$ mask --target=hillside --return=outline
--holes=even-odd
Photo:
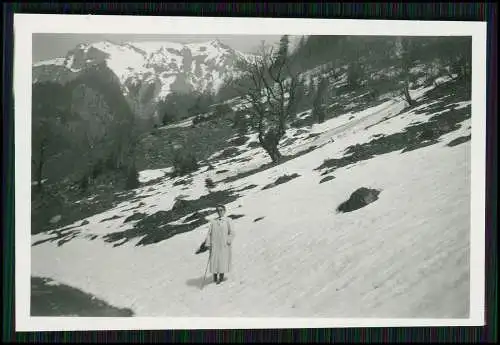
[[[34,162],[44,163],[32,189],[32,267],[33,311],[64,315],[209,316],[382,317],[468,317],[469,300],[469,260],[471,97],[470,41],[459,38],[448,45],[447,38],[425,40],[310,36],[288,55],[283,47],[284,38],[269,70],[271,80],[284,56],[292,62],[283,83],[257,90],[248,88],[253,73],[240,80],[247,95],[231,96],[233,84],[227,83],[214,98],[194,92],[166,97],[157,108],[164,112],[162,125],[139,121],[122,80],[105,59],[66,83],[50,82],[34,83],[34,154]],[[194,255],[205,234],[216,203],[224,203],[234,224],[233,269],[221,287],[209,283],[202,292],[207,254]],[[262,96],[262,90],[269,95],[280,92],[284,104]],[[272,140],[277,135],[275,151],[270,152],[264,140]],[[134,48],[146,52],[159,50],[153,45]],[[50,94],[63,95],[60,99],[50,101]],[[165,66],[165,59],[149,62]],[[283,89],[295,84],[294,92]],[[46,293],[50,300],[39,298]]]
[[[204,166],[187,178],[162,176],[169,170],[143,171],[140,180],[151,182],[107,211],[78,221],[67,227],[33,236],[32,274],[80,289],[118,308],[129,308],[138,316],[191,316],[398,317],[468,317],[469,276],[470,96],[461,82],[442,79],[439,86],[421,87],[411,91],[417,106],[408,109],[403,99],[388,99],[380,104],[332,118],[322,124],[289,129],[286,136],[293,139],[281,147],[290,154],[303,152],[278,166],[264,167],[269,161],[261,148],[252,148],[253,136],[237,149],[241,152],[225,160],[214,155],[210,163],[214,169]],[[207,255],[193,255],[205,235],[207,219],[213,216],[214,202],[226,203],[237,233],[234,245],[234,270],[220,288],[210,283],[200,292]],[[368,205],[345,201],[361,186],[376,191],[363,199]],[[212,178],[217,186],[209,192],[205,187],[205,178]]]
[[[42,176],[45,191],[44,195],[35,195],[33,214],[33,233],[54,228],[49,220],[58,214],[65,214],[61,221],[66,224],[80,217],[104,210],[117,202],[121,198],[117,193],[127,190],[128,179],[137,170],[150,170],[172,166],[176,147],[181,147],[204,165],[215,152],[225,149],[224,155],[234,155],[239,149],[227,147],[227,142],[240,130],[235,127],[237,115],[249,117],[240,97],[235,97],[224,102],[233,109],[228,114],[216,114],[217,104],[210,106],[215,100],[205,99],[199,106],[197,116],[188,117],[194,100],[200,100],[199,95],[187,94],[159,102],[159,108],[169,120],[162,126],[154,128],[149,121],[136,122],[133,128],[136,133],[122,133],[121,126],[112,121],[98,122],[95,126],[93,116],[88,116],[89,108],[96,114],[102,113],[112,120],[115,114],[134,113],[133,108],[124,96],[120,96],[118,78],[105,62],[88,68],[74,80],[84,80],[90,92],[74,94],[72,87],[80,82],[67,82],[60,91],[45,90],[47,83],[34,83],[33,102],[34,118],[41,115],[45,119],[51,119],[61,108],[56,101],[60,101],[73,119],[88,119],[76,124],[78,128],[88,129],[92,139],[74,140],[82,135],[75,136],[73,128],[67,131],[64,126],[55,126],[58,137],[67,137],[66,142],[60,138],[53,141],[58,150],[44,152],[46,162]],[[341,47],[346,56],[332,64],[323,58],[322,64],[303,72],[300,77],[302,84],[302,96],[297,106],[297,117],[290,122],[291,127],[297,129],[312,125],[315,121],[311,112],[319,83],[326,81],[327,89],[323,97],[326,118],[339,117],[347,113],[353,113],[381,103],[388,99],[398,97],[401,90],[402,77],[397,74],[399,59],[382,49],[359,51],[357,43],[372,43],[363,47],[372,47],[381,40],[376,37],[370,40],[366,38],[348,38]],[[415,89],[424,86],[438,86],[441,76],[452,77],[458,73],[454,59],[461,58],[463,43],[436,57],[435,52],[436,44],[447,38],[440,38],[431,45],[426,41],[415,44],[415,60],[409,68],[409,88]],[[325,37],[315,50],[309,47],[316,37],[311,35],[305,46],[299,46],[294,52],[293,62],[300,65],[302,59],[318,49],[331,50],[325,43],[338,44],[338,37]],[[54,98],[47,106],[43,102],[51,92],[58,95],[73,94],[69,97]],[[90,205],[74,204],[84,196],[100,202]],[[353,51],[358,51],[359,61],[354,60],[342,65]],[[353,70],[352,66],[363,60],[361,70]],[[134,148],[127,148],[127,142],[138,141]],[[433,49],[428,57],[420,48]],[[395,40],[391,39],[385,45],[395,45]],[[294,138],[284,137],[282,143],[288,142]],[[34,145],[33,152],[37,152],[41,149]],[[37,109],[38,102],[45,106]],[[123,162],[121,157],[128,158],[128,162]],[[201,124],[193,122],[202,118]],[[122,165],[122,169],[111,168]],[[253,147],[260,146],[254,141]],[[93,145],[91,150],[84,149]],[[32,171],[39,171],[37,166]]]

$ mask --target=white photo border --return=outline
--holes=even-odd
[[[29,14],[14,14],[15,159],[15,275],[16,331],[68,331],[125,330],[206,329],[252,329],[307,328],[384,327],[454,326],[483,326],[485,322],[485,197],[486,129],[486,22],[385,20],[316,19],[208,17],[180,17],[97,15]],[[112,34],[187,34],[282,35],[337,35],[472,36],[472,87],[471,187],[470,314],[467,319],[406,319],[282,318],[251,318],[131,317],[127,318],[77,317],[30,317],[31,215],[31,93],[32,35],[37,33]]]

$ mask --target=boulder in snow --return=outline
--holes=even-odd
[[[377,200],[379,195],[381,191],[379,190],[362,187],[352,193],[349,199],[338,206],[337,211],[342,213],[349,212],[359,209]]]

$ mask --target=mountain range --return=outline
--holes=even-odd
[[[227,77],[238,75],[239,71],[235,67],[236,58],[252,59],[253,54],[245,53],[236,50],[216,39],[202,43],[192,43],[186,44],[170,42],[129,42],[121,44],[105,41],[88,44],[80,44],[68,52],[66,56],[34,63],[32,67],[33,79],[33,84],[44,82],[53,82],[65,84],[101,64],[105,64],[116,76],[123,94],[129,102],[137,115],[144,116],[151,114],[152,106],[172,93],[188,93],[194,91],[204,93],[216,93],[221,87]]]

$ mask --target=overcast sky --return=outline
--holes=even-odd
[[[234,49],[246,52],[251,52],[255,50],[263,39],[269,44],[279,43],[280,35],[221,35],[217,36],[211,35],[145,35],[115,34],[58,34],[33,34],[33,38],[32,42],[33,46],[33,63],[40,61],[65,56],[68,51],[74,48],[81,43],[92,43],[107,40],[117,43],[121,43],[129,41],[166,41],[187,43],[208,41],[217,38],[221,41]]]

